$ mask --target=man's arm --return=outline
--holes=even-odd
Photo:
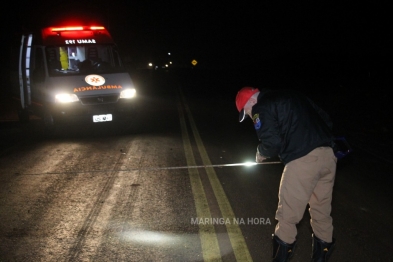
[[[260,122],[260,126],[255,125],[259,141],[262,142],[258,145],[257,150],[260,154],[266,158],[276,157],[280,151],[281,145],[281,139],[279,133],[278,125],[278,121],[273,114],[272,114],[266,109],[261,112],[259,120]],[[255,124],[255,118],[254,121]]]

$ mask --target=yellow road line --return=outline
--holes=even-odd
[[[231,223],[225,224],[232,246],[237,261],[252,261],[252,258],[250,254],[243,235],[240,228],[238,224],[232,223],[236,218],[233,211],[214,169],[215,168],[211,168],[206,168],[206,170],[210,183],[212,187],[220,209],[225,221],[228,217]],[[190,124],[192,130],[204,165],[211,165],[211,162],[206,151],[190,111],[183,95],[182,96],[183,104],[185,108]]]
[[[200,236],[204,261],[222,261],[218,242],[216,233],[213,224],[205,225],[203,223],[199,225],[199,234]],[[207,200],[199,174],[198,169],[188,169],[193,194],[198,218],[211,218],[211,215]],[[192,166],[196,165],[187,129],[184,115],[183,110],[181,107],[179,99],[178,100],[178,109],[182,134],[183,142],[187,165]]]

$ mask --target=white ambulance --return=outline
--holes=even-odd
[[[20,121],[29,121],[29,115],[34,114],[40,116],[48,129],[53,129],[57,124],[76,120],[88,123],[96,123],[131,118],[136,109],[136,90],[130,76],[122,64],[116,45],[108,31],[102,26],[82,26],[51,27],[45,28],[36,34],[30,33],[22,36],[19,58],[19,80],[21,107],[19,114]]]

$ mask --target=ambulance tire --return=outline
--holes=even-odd
[[[28,123],[29,121],[29,112],[25,107],[24,109],[20,109],[18,112],[18,117],[20,122],[23,123]]]

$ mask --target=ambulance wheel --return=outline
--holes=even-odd
[[[25,107],[24,109],[20,109],[18,112],[18,117],[20,122],[23,123],[28,123],[29,121],[29,113],[27,109]]]

